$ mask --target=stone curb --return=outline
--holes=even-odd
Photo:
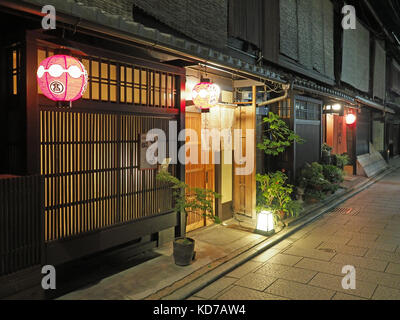
[[[251,248],[236,257],[205,274],[188,284],[178,289],[172,293],[161,298],[161,300],[184,300],[188,298],[240,266],[256,257],[267,250],[271,248],[300,230],[304,227],[339,205],[349,199],[368,188],[389,174],[400,168],[400,166],[392,167],[371,178],[367,181],[361,183],[353,187],[349,191],[325,204],[321,207],[314,209],[293,226]]]

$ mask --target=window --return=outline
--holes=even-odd
[[[303,100],[296,100],[295,104],[296,118],[296,119],[301,120],[320,121],[321,119],[321,104],[314,102],[307,101]]]
[[[87,88],[82,98],[88,100],[103,102],[121,103],[122,104],[147,106],[163,108],[176,108],[176,96],[177,92],[176,85],[176,75],[147,68],[93,57],[78,57],[88,72],[88,83]],[[54,51],[48,49],[38,48],[38,64],[47,57],[53,55]]]
[[[9,50],[9,64],[8,73],[11,78],[11,86],[9,86],[9,93],[12,95],[18,95],[20,79],[21,71],[21,50],[19,45],[13,45]]]

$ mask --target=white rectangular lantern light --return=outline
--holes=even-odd
[[[275,233],[274,226],[274,220],[273,213],[270,211],[263,211],[258,214],[257,219],[257,223],[256,232],[265,235],[271,235]]]

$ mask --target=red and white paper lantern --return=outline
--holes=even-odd
[[[354,126],[357,120],[357,118],[355,114],[350,113],[346,115],[346,124],[350,126]]]
[[[218,104],[220,93],[220,89],[218,85],[208,82],[201,82],[194,87],[192,91],[192,99],[194,104],[198,107],[202,109],[209,109],[214,106]]]
[[[88,76],[86,70],[81,62],[77,59],[73,57],[65,55],[56,55],[49,57],[42,61],[37,71],[37,78],[40,89],[45,96],[54,101],[65,101],[70,102],[81,98],[86,88]]]

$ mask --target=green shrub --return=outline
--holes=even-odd
[[[301,144],[305,142],[303,139],[290,129],[286,122],[284,121],[277,115],[272,112],[269,112],[268,116],[263,119],[263,123],[268,124],[267,128],[264,133],[263,138],[263,142],[257,145],[257,148],[265,152],[266,155],[277,156],[285,151],[289,147],[293,144],[297,143]]]
[[[259,186],[261,193],[263,201],[259,202],[259,207],[266,208],[272,211],[275,216],[279,216],[279,214],[283,212],[286,216],[294,217],[297,216],[301,212],[302,208],[301,204],[291,198],[293,192],[294,186],[287,184],[288,177],[281,171],[276,172],[263,175],[259,174],[256,176],[256,180]]]
[[[339,167],[331,165],[324,165],[323,168],[323,172],[324,178],[333,184],[339,184],[343,182],[344,180],[344,173]]]
[[[325,188],[329,187],[330,182],[325,179],[323,172],[323,166],[316,162],[311,164],[306,164],[304,168],[301,171],[298,184],[300,188],[301,187],[305,189],[320,190],[327,189]]]
[[[167,171],[162,170],[162,171],[158,173],[156,177],[157,181],[164,183],[169,185],[173,191],[173,196],[175,203],[174,211],[181,212],[185,215],[186,228],[189,213],[193,213],[210,219],[218,224],[222,223],[219,217],[214,215],[214,199],[220,198],[221,195],[211,190],[191,187],[174,176]]]
[[[305,194],[305,199],[308,203],[311,200],[316,200],[320,201],[325,199],[326,195],[321,191],[313,190],[309,189]]]
[[[343,169],[345,166],[350,164],[351,162],[350,157],[346,154],[340,155],[336,154],[335,157],[335,162],[337,167]]]
[[[333,148],[327,144],[325,142],[321,147],[321,151],[324,153],[329,153],[331,152]]]

